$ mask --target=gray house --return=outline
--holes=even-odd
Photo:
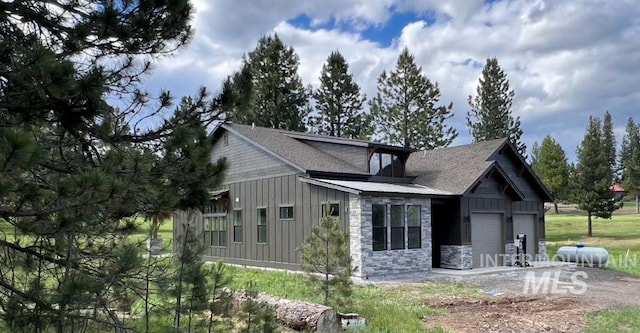
[[[399,274],[429,272],[432,267],[463,269],[512,264],[514,251],[514,235],[521,233],[527,234],[527,253],[545,255],[545,225],[543,203],[553,200],[551,195],[522,157],[507,140],[496,140],[429,151],[423,151],[369,142],[235,124],[222,124],[211,134],[218,138],[212,153],[212,162],[225,157],[229,165],[224,187],[212,193],[211,203],[196,218],[195,229],[205,240],[207,257],[237,264],[298,270],[302,266],[297,250],[312,227],[325,213],[337,216],[350,234],[350,253],[357,268],[355,275],[362,278]],[[184,232],[187,219],[186,212],[177,212],[174,221],[174,238],[178,240]]]

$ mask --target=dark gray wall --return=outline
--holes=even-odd
[[[530,214],[535,215],[536,223],[536,235],[535,244],[539,240],[544,240],[545,236],[544,209],[544,204],[532,178],[520,173],[520,162],[508,152],[497,154],[491,158],[496,160],[508,176],[525,196],[525,201],[515,201],[509,194],[501,192],[501,182],[494,176],[482,179],[481,184],[472,192],[460,198],[460,214],[457,226],[452,226],[451,230],[460,232],[459,238],[453,237],[448,239],[450,245],[471,244],[471,236],[470,215],[475,212],[496,213],[505,214],[502,239],[504,243],[513,241],[513,223],[511,217],[515,214]]]
[[[344,228],[348,231],[348,193],[336,190],[324,188],[299,181],[297,175],[281,176],[228,184],[230,208],[227,217],[228,224],[227,247],[206,247],[206,258],[213,260],[221,258],[230,263],[292,269],[300,269],[300,259],[296,250],[302,243],[305,237],[309,235],[311,226],[320,219],[320,205],[325,201],[340,202],[341,206],[341,219]],[[257,207],[267,207],[267,230],[268,237],[267,244],[257,244]],[[239,243],[233,243],[233,208],[241,208],[243,217],[243,241]],[[279,205],[294,205],[294,220],[279,220]],[[186,223],[186,214],[176,214],[174,224]],[[201,214],[196,221],[197,232],[203,233],[203,222]],[[181,237],[181,228],[174,228],[177,233],[176,237]]]
[[[368,148],[364,147],[345,145],[324,142],[308,141],[304,142],[326,153],[351,164],[355,166],[364,172],[368,172]]]
[[[279,159],[255,146],[244,139],[232,133],[224,131],[216,142],[212,151],[211,160],[214,162],[225,156],[229,165],[225,179],[225,184],[243,181],[264,178],[270,176],[294,174],[299,171]],[[225,144],[224,135],[228,135],[227,144]]]

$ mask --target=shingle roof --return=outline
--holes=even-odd
[[[413,183],[450,192],[454,194],[460,195],[466,192],[474,183],[495,161],[488,160],[494,152],[505,143],[506,139],[498,139],[465,145],[418,152],[412,153],[408,159],[406,165],[406,170],[408,175],[417,176],[413,181]]]
[[[300,133],[248,125],[234,124],[229,123],[222,126],[244,136],[273,153],[278,155],[293,164],[307,171],[314,171],[363,175],[367,175],[366,170],[362,170],[351,164],[330,155],[314,147],[299,140],[295,139],[288,135]]]

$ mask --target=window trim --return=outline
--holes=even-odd
[[[373,202],[371,206],[371,222],[372,232],[375,228],[380,229],[384,227],[373,227],[373,206],[383,206],[385,211],[384,215],[385,245],[384,249],[373,249],[373,231],[371,237],[372,243],[371,248],[374,252],[404,250],[417,250],[422,249],[423,234],[422,229],[424,221],[422,219],[422,204],[408,203],[397,204],[389,203],[379,203]],[[392,215],[391,211],[393,206],[400,206],[403,210],[402,218],[403,226],[403,248],[392,248],[392,229],[394,228],[392,225]],[[420,242],[417,247],[409,247],[409,228],[418,228],[420,238]],[[419,226],[409,226],[409,211],[411,207],[418,207],[418,216]]]
[[[284,204],[278,206],[278,214],[279,220],[286,221],[290,221],[295,219],[295,205],[291,204]],[[291,208],[291,217],[282,217],[282,208]]]
[[[233,222],[232,220],[233,233],[232,242],[238,244],[239,244],[243,243],[244,237],[244,216],[242,208],[234,208],[232,212],[233,212]],[[236,212],[240,212],[240,227],[242,231],[241,234],[241,238],[238,242],[236,239],[236,226],[237,228],[236,221]]]
[[[320,216],[321,218],[327,216],[334,217],[340,219],[342,218],[342,214],[341,209],[342,211],[342,206],[340,201],[322,201],[320,205]],[[330,210],[332,204],[333,205],[338,205],[337,214],[338,215],[326,215],[326,208],[328,204]]]
[[[256,244],[261,245],[267,245],[268,243],[268,207],[266,206],[256,206],[256,214],[257,212],[256,221]],[[264,226],[265,228],[265,238],[266,238],[264,242],[260,242],[259,237],[259,230],[260,226]],[[259,216],[259,211],[261,210],[264,209],[265,211],[265,218],[264,223],[263,225],[259,224],[260,214]]]

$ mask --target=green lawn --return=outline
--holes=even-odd
[[[635,275],[640,275],[640,215],[633,214],[615,215],[610,219],[594,219],[592,224],[593,228],[593,237],[586,237],[587,231],[587,221],[586,216],[578,215],[550,215],[546,216],[546,228],[547,254],[552,257],[560,246],[569,245],[574,245],[578,242],[582,242],[587,246],[605,247],[609,253],[610,260],[605,267]]]
[[[433,315],[442,314],[445,310],[429,306],[435,297],[455,297],[476,298],[481,296],[476,289],[467,287],[458,283],[427,282],[423,283],[375,286],[371,285],[355,287],[352,306],[338,310],[344,312],[357,312],[367,319],[367,327],[360,332],[447,332],[441,328],[427,329],[424,323],[425,318]],[[321,298],[316,294],[312,294],[304,280],[304,276],[298,273],[229,267],[233,276],[232,289],[242,288],[252,281],[256,290],[273,295],[293,299],[304,300],[314,302],[322,302]]]

